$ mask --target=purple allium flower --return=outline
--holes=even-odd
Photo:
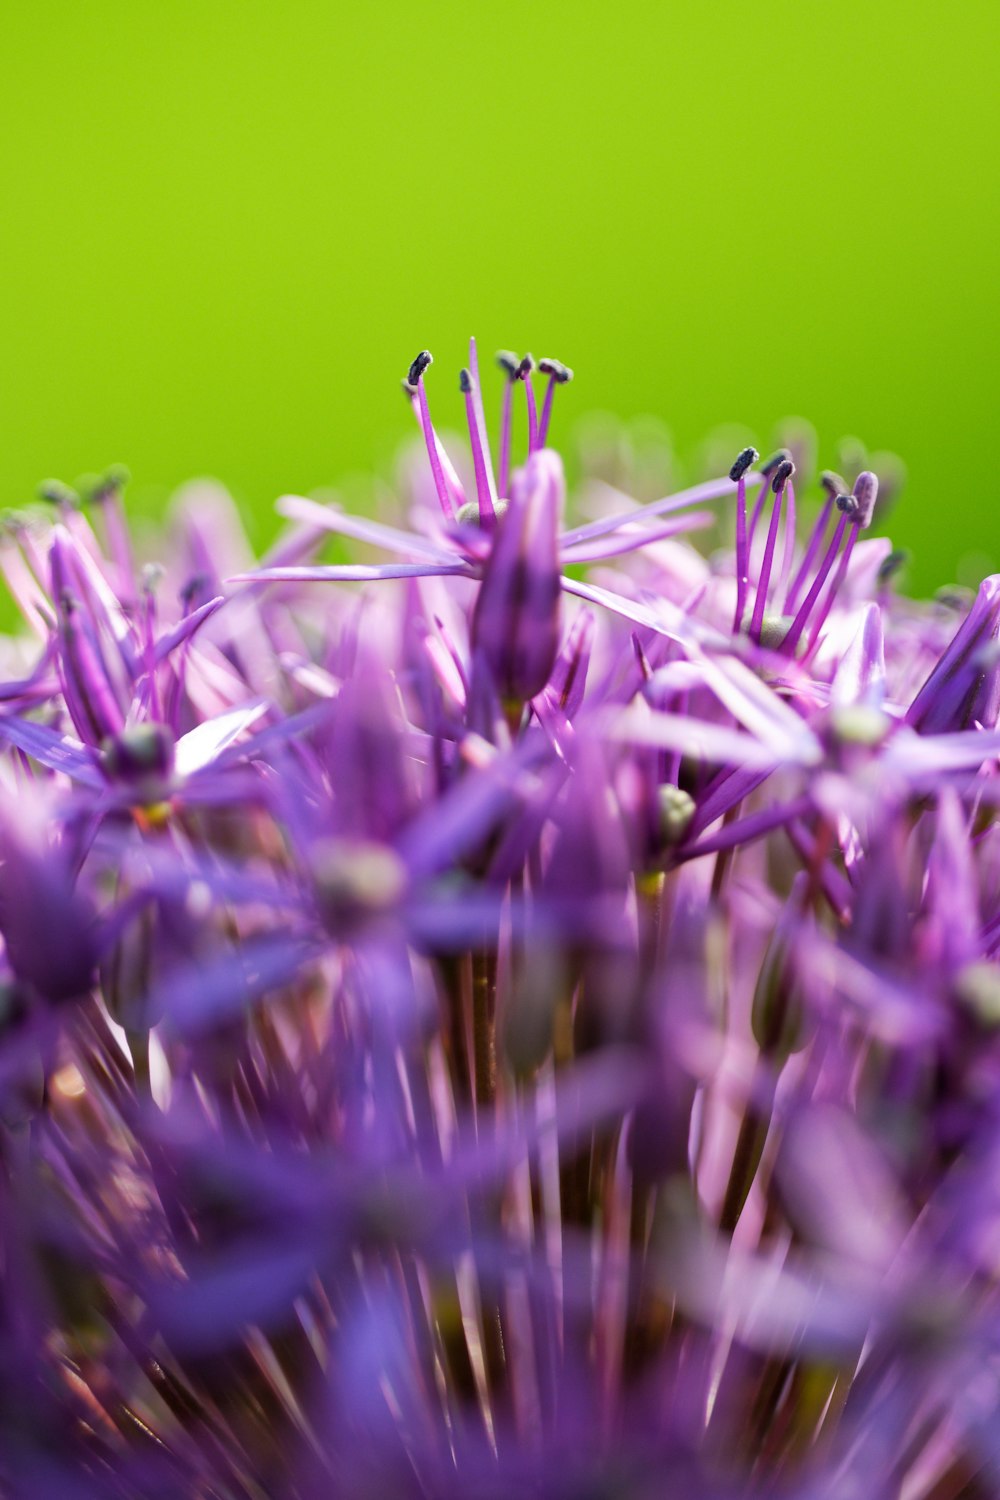
[[[459,380],[468,429],[467,456],[432,424],[423,351],[403,382],[419,428],[408,529],[289,495],[277,507],[292,526],[257,564],[226,494],[203,484],[182,494],[155,556],[131,539],[118,469],[78,493],[49,482],[45,514],[11,517],[0,535],[0,566],[26,627],[0,644],[0,1488],[16,1500],[139,1495],[219,1500],[654,1497],[975,1500],[1000,1494],[1000,663],[998,579],[922,606],[895,593],[900,555],[872,533],[882,464],[856,450],[818,478],[801,431],[764,463],[745,445],[723,475],[639,505],[619,464],[568,495],[551,434],[571,372],[560,361],[501,353],[500,434],[492,447],[474,342]],[[392,554],[391,563],[315,561],[329,534]],[[513,414],[524,400],[528,452],[514,453]]]

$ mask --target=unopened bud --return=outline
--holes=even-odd
[[[460,525],[481,527],[481,517],[478,501],[466,501],[457,511],[455,517],[456,524]],[[509,502],[505,499],[499,499],[494,506],[494,516],[496,523],[506,514]]]
[[[658,787],[657,792],[659,833],[663,844],[668,847],[676,846],[683,840],[689,829],[695,814],[695,803],[690,794],[675,785],[669,784]]]
[[[374,841],[346,838],[329,838],[318,843],[313,851],[311,862],[320,911],[325,924],[338,936],[356,927],[366,919],[383,913],[394,907],[404,893],[407,882],[406,868],[400,857],[390,848]]]
[[[102,766],[110,781],[125,785],[143,803],[157,803],[168,797],[174,768],[174,739],[170,730],[163,724],[148,722],[129,726],[119,734],[108,738],[102,746]]]

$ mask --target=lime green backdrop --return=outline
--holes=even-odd
[[[68,478],[118,459],[132,466],[136,504],[155,511],[176,482],[204,471],[224,478],[266,536],[273,498],[381,465],[409,423],[398,380],[419,346],[436,351],[434,408],[458,420],[457,372],[467,338],[564,357],[578,372],[556,426],[593,407],[664,416],[684,454],[716,423],[745,422],[767,443],[776,418],[801,412],[818,425],[827,462],[845,432],[903,455],[911,477],[892,531],[916,556],[911,578],[919,588],[1000,559],[994,499],[995,358],[1000,322],[996,267],[1000,5],[933,0],[705,0],[610,4],[434,0],[349,7],[337,0],[7,0],[0,57],[0,504],[22,503],[47,474]]]

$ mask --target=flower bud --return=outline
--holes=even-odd
[[[102,768],[109,780],[128,789],[140,803],[149,804],[164,801],[169,795],[174,766],[174,741],[170,730],[162,724],[148,722],[131,726],[118,735],[107,738],[102,745]]]
[[[397,903],[404,893],[407,882],[407,872],[402,860],[392,849],[375,841],[343,838],[329,838],[318,843],[313,851],[311,863],[321,918],[333,935],[342,936],[355,930],[368,919],[383,914]]]
[[[1000,712],[1000,662],[993,647],[1000,636],[1000,574],[994,574],[983,581],[970,611],[912,702],[906,716],[907,723],[922,733],[944,733],[970,728],[977,723],[993,728]]]
[[[559,647],[560,586],[556,537],[565,493],[561,460],[548,449],[535,453],[513,479],[509,507],[497,529],[493,546],[485,568],[472,622],[472,648],[481,651],[493,675],[500,698],[511,703],[525,702],[546,687]]]

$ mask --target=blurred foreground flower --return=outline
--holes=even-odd
[[[621,474],[584,480],[585,518],[566,529],[564,468],[548,440],[565,365],[505,354],[498,466],[492,462],[474,344],[459,383],[469,425],[468,459],[445,443],[430,419],[423,352],[404,381],[423,444],[407,530],[291,495],[278,503],[292,529],[255,565],[225,495],[205,485],[186,492],[161,555],[140,569],[125,522],[120,471],[94,484],[89,500],[50,484],[48,515],[8,518],[0,563],[27,630],[8,643],[0,701],[0,1491],[13,1497],[195,1497],[206,1500],[414,1497],[657,1500],[664,1496],[943,1500],[1000,1494],[1000,753],[1000,580],[924,607],[894,595],[899,555],[867,532],[880,502],[876,463],[812,480],[802,432],[766,463],[745,447],[723,476],[639,506]],[[390,553],[391,561],[316,562],[331,533]],[[513,421],[527,417],[527,454],[514,454]]]

